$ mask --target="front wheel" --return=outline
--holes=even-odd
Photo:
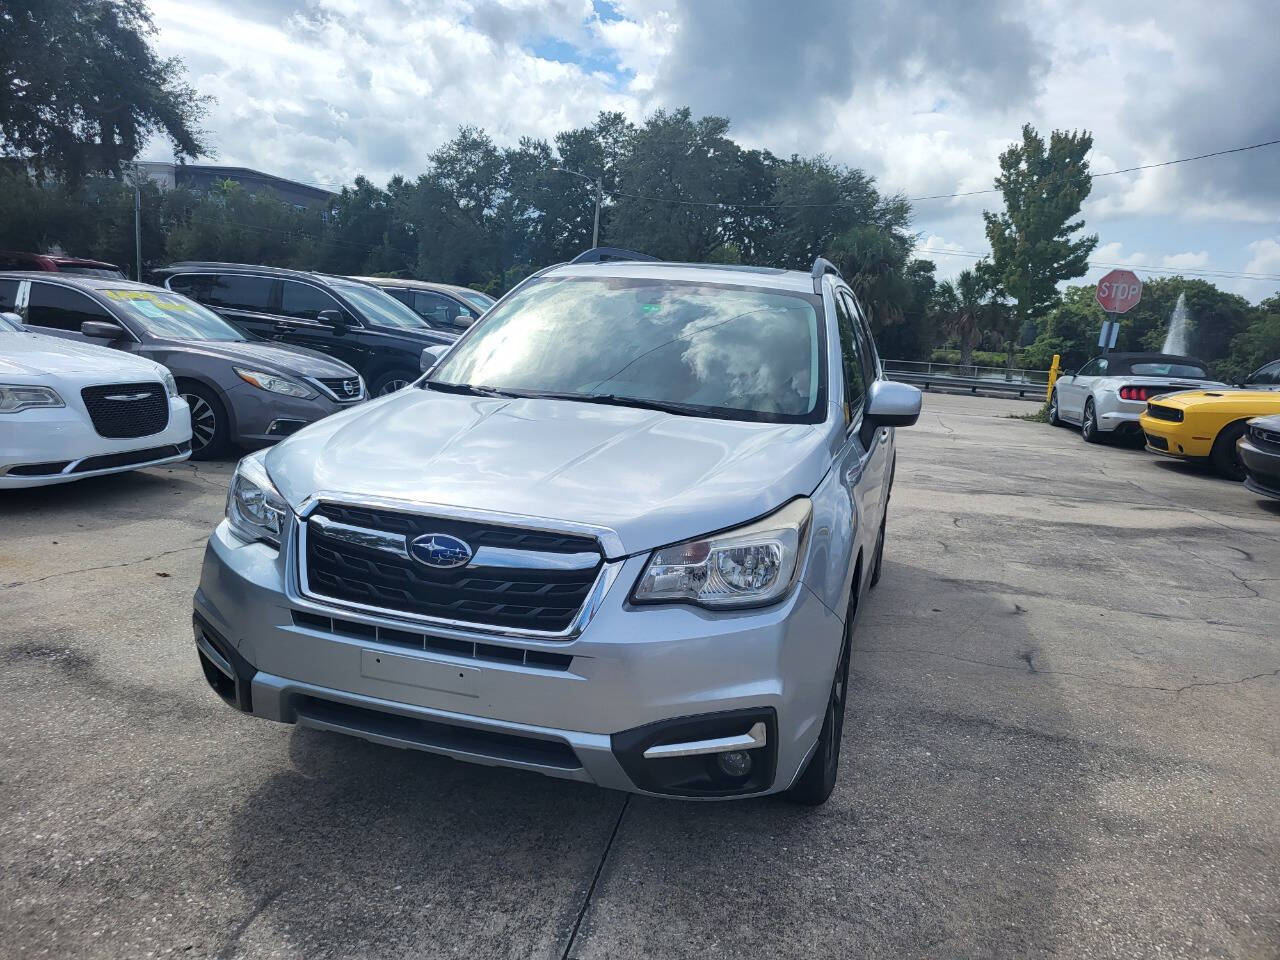
[[[1247,423],[1239,422],[1227,426],[1220,431],[1214,442],[1210,456],[1211,461],[1216,471],[1225,478],[1236,481],[1243,481],[1246,477],[1246,471],[1238,453],[1237,442],[1245,432]]]
[[[370,386],[370,391],[373,396],[382,396],[402,389],[417,379],[417,375],[407,371],[390,371],[376,378]]]
[[[1048,407],[1047,420],[1050,425],[1056,427],[1062,426],[1064,422],[1060,417],[1059,411],[1058,395],[1056,389],[1051,394]]]
[[[216,459],[225,454],[230,444],[230,423],[222,403],[214,393],[202,385],[185,381],[179,385],[179,392],[190,408],[192,432],[191,447],[191,459],[196,460]]]
[[[1081,426],[1081,435],[1086,442],[1093,443],[1100,443],[1103,439],[1097,425],[1096,412],[1094,401],[1090,398],[1085,405]]]
[[[803,772],[784,795],[787,800],[801,805],[816,806],[823,804],[831,795],[836,783],[846,707],[851,646],[853,616],[852,609],[845,627],[844,639],[831,690],[822,728],[816,746]]]

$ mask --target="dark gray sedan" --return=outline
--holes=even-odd
[[[1249,420],[1248,428],[1236,443],[1239,458],[1246,472],[1244,484],[1250,491],[1280,500],[1280,414]]]
[[[345,363],[315,351],[249,340],[239,329],[191,299],[163,288],[123,280],[42,273],[11,273],[0,276],[0,305],[9,304],[33,330],[75,340],[88,340],[152,359],[169,368],[191,409],[193,458],[216,458],[235,445],[260,446],[274,442],[321,418],[367,398],[365,387],[357,372]]]

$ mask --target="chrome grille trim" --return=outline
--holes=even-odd
[[[516,522],[488,512],[410,503],[387,499],[359,499],[326,493],[317,493],[305,501],[294,522],[290,544],[294,561],[286,595],[313,608],[317,605],[327,609],[352,610],[401,622],[459,631],[464,634],[565,641],[574,639],[583,632],[599,609],[627,559],[608,560],[606,552],[596,559],[601,568],[577,613],[567,627],[557,632],[434,617],[332,597],[310,590],[307,569],[307,533],[312,514],[323,501],[341,505],[388,509],[422,515],[430,513],[445,517],[455,517],[536,531],[597,535],[598,529],[578,524],[531,523],[526,516]],[[382,533],[342,524],[353,531]],[[617,534],[609,529],[608,534],[617,541]]]

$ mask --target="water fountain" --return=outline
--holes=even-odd
[[[1186,305],[1184,293],[1180,293],[1177,299],[1174,311],[1171,317],[1168,331],[1162,349],[1164,354],[1186,355],[1188,347],[1187,340],[1188,324],[1190,315]]]

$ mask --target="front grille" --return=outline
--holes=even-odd
[[[1154,418],[1174,422],[1182,422],[1184,418],[1184,414],[1182,410],[1153,403],[1149,403],[1147,409],[1148,415]]]
[[[1266,429],[1258,426],[1252,426],[1250,430],[1250,437],[1253,443],[1261,449],[1280,451],[1280,431]]]
[[[487,757],[501,761],[524,763],[570,771],[581,769],[581,763],[571,747],[563,741],[524,736],[396,714],[308,696],[295,699],[294,706],[299,719],[327,728],[350,732],[361,732],[429,750],[433,749]]]
[[[318,382],[336,399],[340,402],[353,402],[363,399],[364,395],[359,378],[316,378]]]
[[[179,445],[169,445],[141,450],[95,456],[84,459],[75,468],[73,473],[80,473],[144,463],[176,456],[189,451],[190,447],[189,441]]]
[[[130,383],[85,387],[80,393],[98,435],[108,438],[133,438],[147,436],[160,432],[169,424],[169,403],[164,386],[159,383]]]
[[[490,626],[555,633],[567,630],[583,605],[599,573],[602,560],[587,569],[565,570],[494,566],[435,569],[398,555],[323,535],[314,524],[307,525],[305,589],[313,596],[415,615]],[[528,530],[444,517],[428,517],[392,511],[322,503],[312,514],[343,524],[403,535],[409,540],[430,533],[448,534],[466,542],[473,551],[483,547],[568,554],[591,553],[599,557],[598,542],[587,536]]]
[[[382,627],[294,610],[292,616],[294,625],[347,638],[368,640],[409,649],[489,662],[506,663],[557,671],[567,671],[572,664],[573,656],[559,653],[467,641],[404,630]]]

